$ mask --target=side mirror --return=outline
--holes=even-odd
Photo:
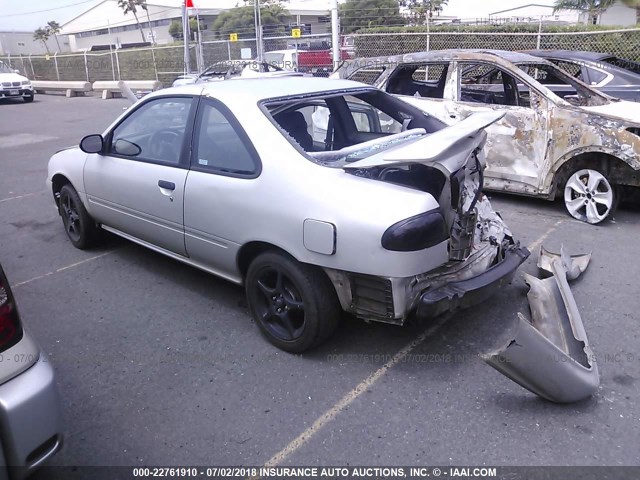
[[[16,69],[15,68],[14,73],[19,74],[20,74],[20,70]]]
[[[81,150],[86,153],[101,153],[103,149],[104,145],[104,141],[102,135],[98,134],[92,134],[84,137],[81,141],[79,145]]]

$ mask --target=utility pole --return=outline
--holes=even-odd
[[[256,57],[259,62],[263,62],[262,29],[260,7],[260,0],[254,0],[254,13],[256,36]]]
[[[339,24],[338,11],[338,0],[331,0],[331,18],[332,40],[332,54],[333,58],[334,70],[338,68],[341,60],[340,49]]]

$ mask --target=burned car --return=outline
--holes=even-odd
[[[245,286],[249,310],[268,341],[285,350],[299,353],[325,340],[335,328],[343,310],[367,320],[402,324],[414,312],[425,317],[476,304],[509,280],[530,252],[520,247],[482,192],[486,127],[502,117],[502,112],[482,112],[450,127],[423,110],[372,87],[354,81],[290,77],[273,79],[248,79],[178,87],[152,93],[128,109],[104,133],[85,136],[78,146],[55,153],[48,163],[48,184],[69,240],[78,248],[90,248],[102,228],[180,261]],[[322,141],[314,140],[312,120],[328,113],[328,125]]]
[[[610,216],[626,187],[640,187],[640,112],[636,103],[617,100],[593,89],[546,60],[523,53],[502,51],[458,50],[445,50],[354,60],[343,65],[333,76],[364,81],[422,108],[447,123],[453,123],[477,112],[497,111],[505,113],[504,117],[487,128],[485,189],[539,197],[551,200],[563,195],[567,210],[575,218],[592,224],[599,223]],[[576,93],[560,98],[544,84],[569,85]]]
[[[267,62],[262,62],[255,60],[230,60],[215,63],[206,68],[203,72],[194,74],[185,74],[181,75],[174,80],[172,86],[176,87],[184,85],[206,83],[206,82],[226,80],[234,78],[253,77],[275,77],[297,75],[297,73]]]

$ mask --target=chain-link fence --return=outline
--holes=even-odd
[[[545,33],[491,33],[457,32],[405,33],[379,33],[350,35],[355,57],[372,57],[401,54],[421,51],[451,49],[490,49],[513,50],[550,49],[577,50],[601,52],[636,61],[640,61],[640,29],[579,32]]]
[[[484,33],[456,32],[352,34],[343,39],[342,59],[346,53],[357,58],[400,54],[421,51],[460,48],[500,49],[507,50],[551,49],[582,50],[606,53],[640,62],[640,28],[632,29],[582,32],[540,33]],[[158,79],[166,86],[170,85],[176,77],[184,72],[183,44],[159,47],[56,55],[5,56],[0,58],[4,62],[34,80],[149,80]],[[265,52],[297,48],[310,53],[298,54],[298,68],[318,75],[331,68],[330,34],[303,36],[297,39],[290,37],[271,37],[263,39]],[[238,41],[218,40],[205,41],[189,46],[191,70],[201,71],[209,65],[220,61],[255,58],[256,44],[255,39],[239,39]]]

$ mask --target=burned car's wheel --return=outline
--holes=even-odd
[[[59,210],[67,236],[71,242],[76,248],[83,249],[88,248],[94,244],[98,236],[98,228],[95,223],[86,210],[77,192],[70,184],[66,184],[60,189]]]
[[[249,308],[261,331],[272,344],[285,351],[299,353],[322,343],[336,328],[341,312],[340,306],[333,286],[322,270],[313,266],[299,263],[293,258],[277,252],[268,252],[260,255],[250,264],[246,279],[246,289]]]
[[[592,224],[596,224],[601,222],[607,218],[615,209],[618,197],[614,188],[603,174],[596,170],[590,169],[580,169],[571,175],[565,184],[564,195],[565,205],[569,213],[576,219]]]

